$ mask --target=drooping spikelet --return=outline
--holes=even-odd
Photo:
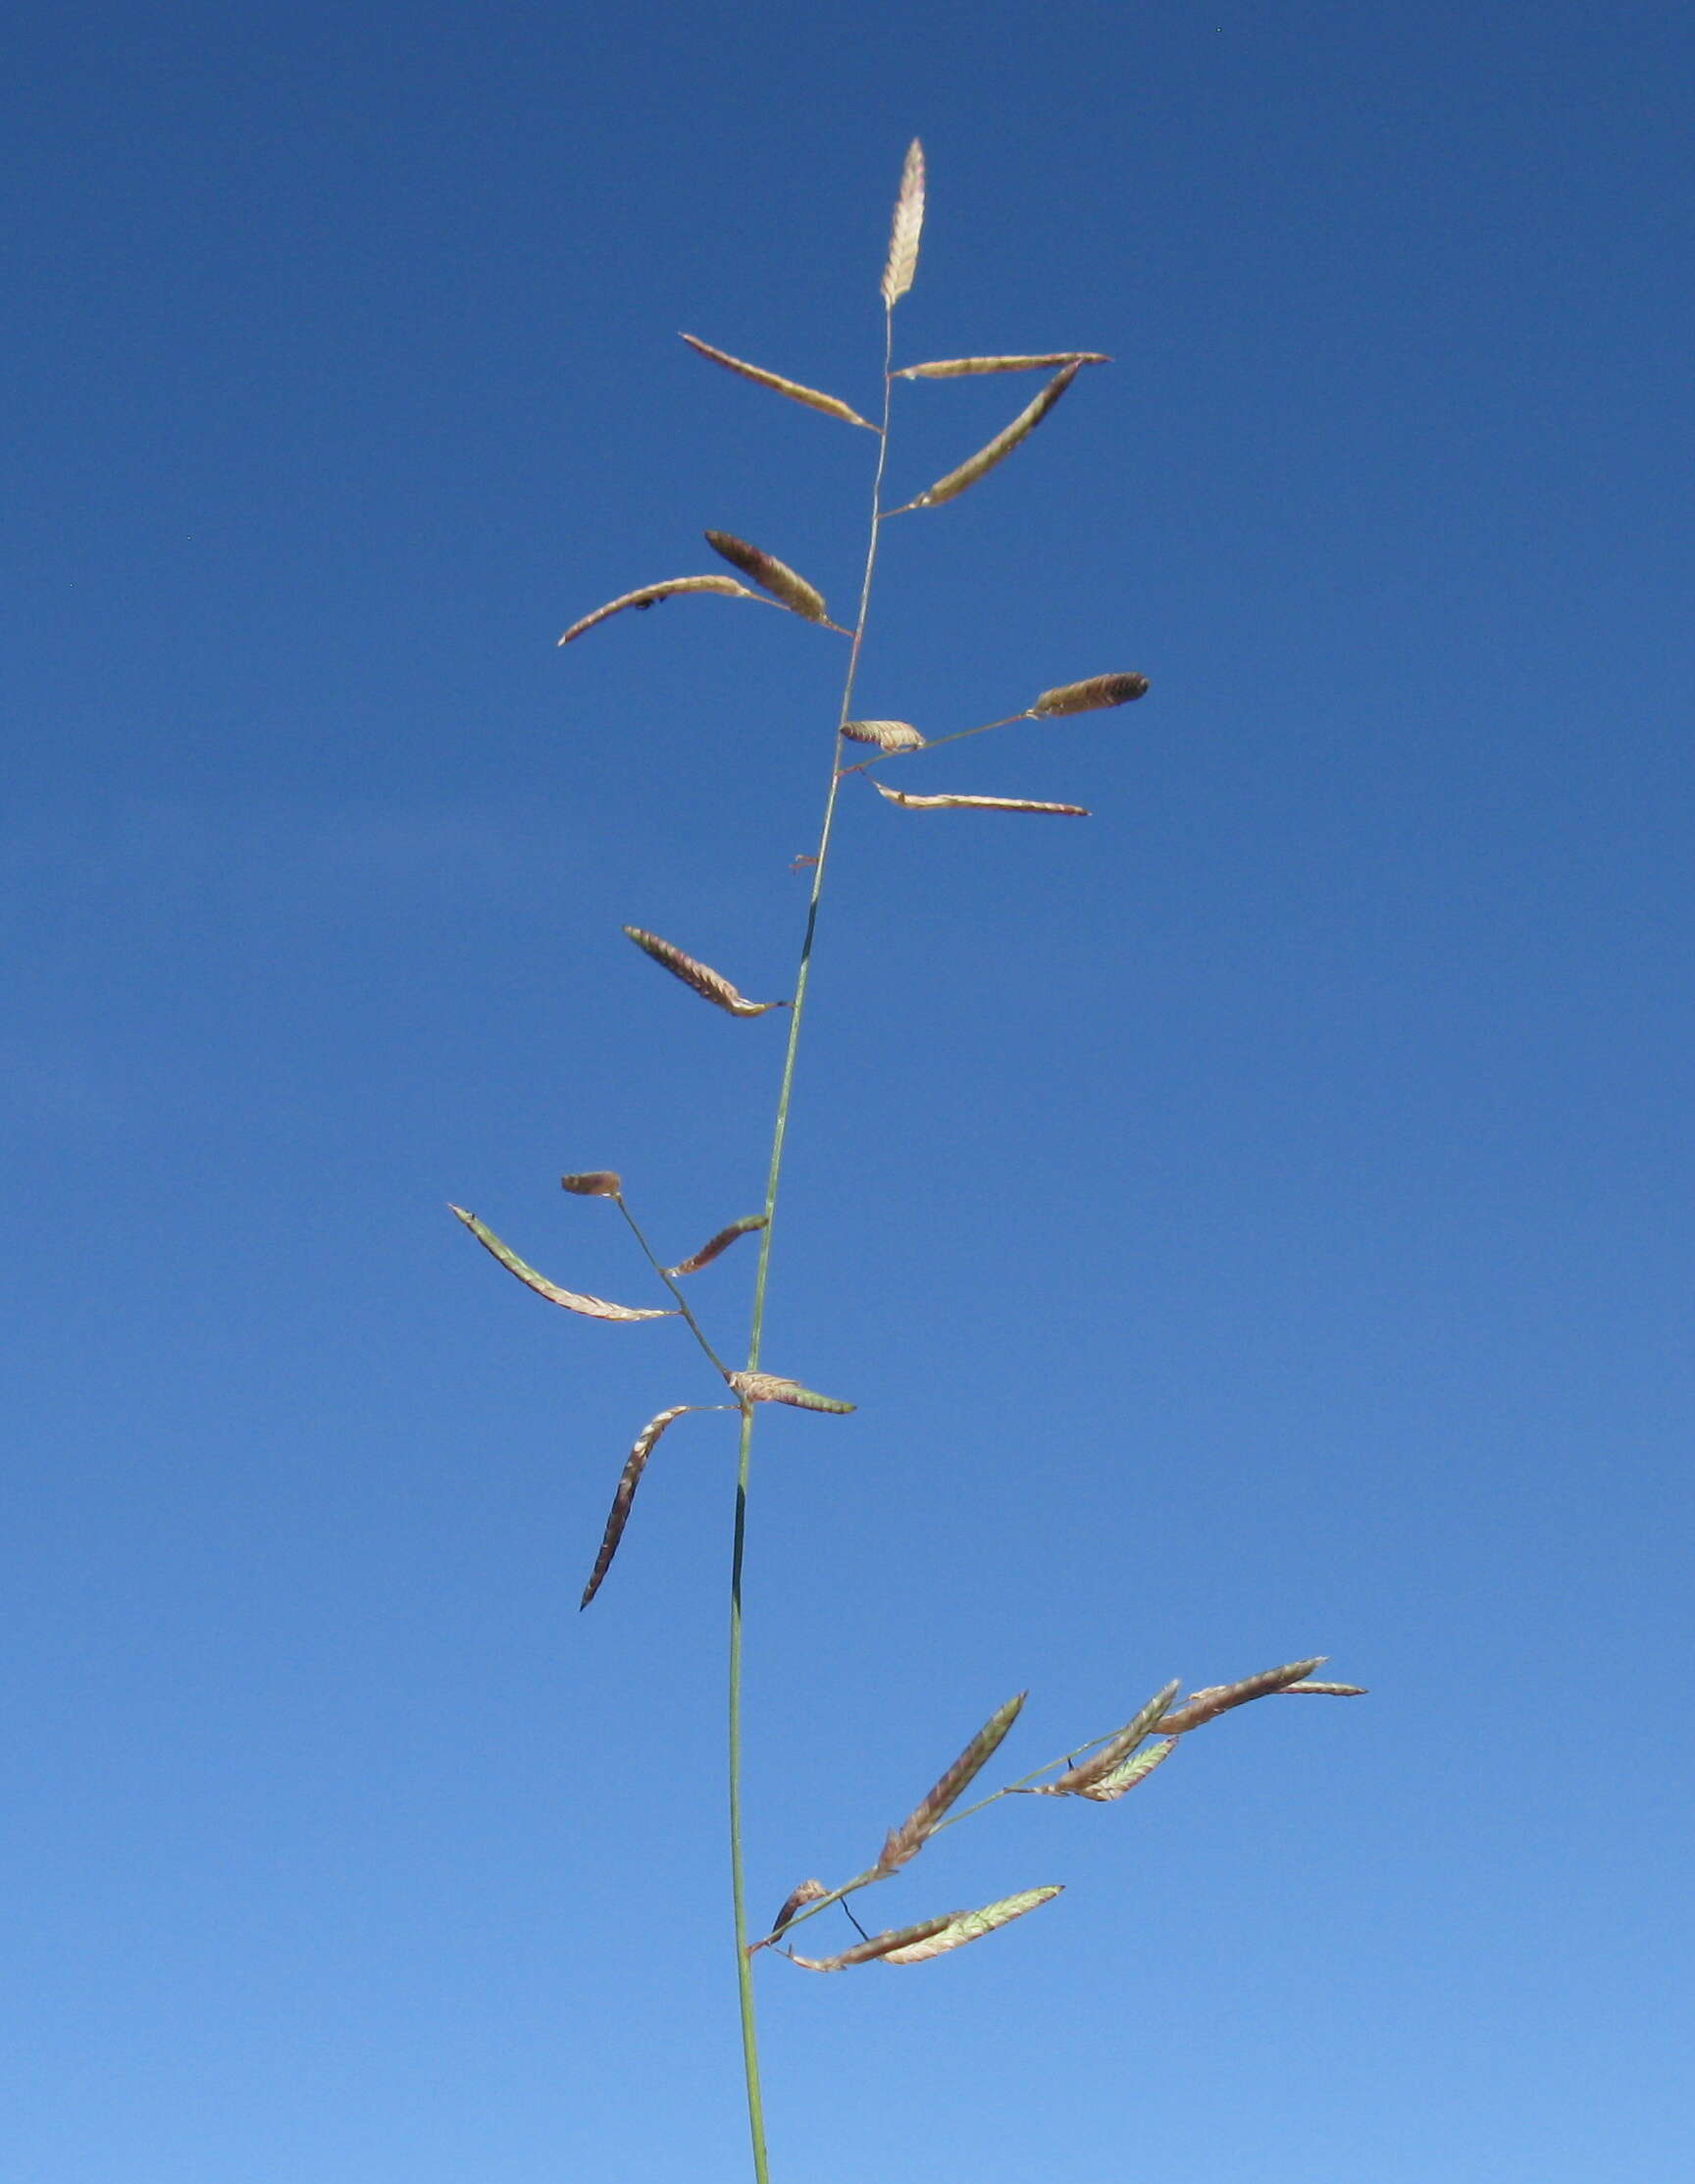
[[[486,1249],[529,1288],[552,1303],[578,1314],[605,1321],[632,1322],[676,1316],[674,1311],[649,1308],[631,1308],[588,1295],[571,1292],[551,1282],[516,1255],[475,1216],[457,1205],[449,1208]]]

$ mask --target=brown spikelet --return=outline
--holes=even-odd
[[[874,1871],[881,1877],[896,1872],[915,1855],[949,1810],[997,1750],[1023,1707],[1027,1693],[1019,1692],[997,1711],[939,1779],[908,1818],[889,1833]]]
[[[876,1935],[838,1955],[823,1959],[816,1959],[791,1953],[789,1961],[813,1972],[834,1972],[885,1956],[893,1950],[914,1947],[938,1934],[966,1914],[954,1913],[929,1919]]]
[[[715,1260],[743,1235],[762,1229],[766,1224],[766,1216],[744,1217],[719,1231],[690,1257],[665,1271],[673,1278],[692,1274]]]
[[[925,165],[921,142],[914,137],[906,154],[893,219],[889,253],[881,285],[881,293],[889,310],[911,288],[916,271],[925,206]]]
[[[1189,1694],[1176,1709],[1165,1716],[1158,1725],[1164,1734],[1177,1735],[1188,1732],[1229,1710],[1306,1680],[1324,1660],[1320,1656],[1271,1669],[1230,1685],[1207,1688]]]
[[[880,782],[872,782],[879,795],[908,809],[969,809],[1091,816],[1088,808],[1066,804],[964,795],[915,795],[889,788]]]
[[[851,740],[874,745],[886,752],[903,752],[923,748],[926,740],[919,731],[906,722],[886,720],[862,720],[842,723],[841,733]]]
[[[1015,419],[980,450],[902,508],[889,512],[896,513],[940,505],[957,496],[1002,461],[1037,427],[1067,390],[1083,366],[1076,362],[1066,365]]]
[[[1119,705],[1144,697],[1150,686],[1147,678],[1137,673],[1119,673],[1100,676],[1046,691],[1032,704],[1030,711],[1035,717],[1053,717]]]
[[[1104,1803],[1117,1800],[1144,1780],[1177,1748],[1178,1739],[1170,1738],[1144,1746],[1120,1762],[1111,1772],[1074,1793],[1085,1799]]]
[[[807,1904],[821,1899],[829,1893],[821,1882],[815,1878],[801,1881],[785,1900],[771,1928],[772,1935],[780,1934],[798,1911]]]
[[[645,609],[673,596],[695,593],[709,593],[727,597],[756,598],[758,595],[729,578],[714,574],[669,580],[641,588],[614,599],[574,623],[557,641],[559,646],[566,645],[591,628],[626,608]]]
[[[616,1198],[621,1194],[621,1178],[615,1171],[586,1171],[560,1176],[561,1186],[566,1192],[577,1195]]]
[[[774,556],[733,535],[709,529],[703,534],[711,548],[741,570],[797,615],[819,624],[828,621],[825,598],[813,586]]]
[[[1156,1727],[1161,1727],[1181,1686],[1175,1679],[1148,1701],[1122,1730],[1114,1734],[1101,1748],[1050,1784],[1029,1793],[1033,1794],[1061,1795],[1081,1794],[1113,1773]]]
[[[723,976],[661,938],[642,929],[627,926],[621,929],[644,953],[708,1001],[737,1016],[754,1016],[788,1005],[784,1002],[750,1003]]]
[[[876,432],[880,428],[856,412],[846,402],[772,372],[745,362],[716,348],[684,332],[680,338],[699,354],[745,379],[822,413]]]
[[[1054,1898],[1063,1889],[1057,1884],[1021,1893],[972,1912],[955,1913],[934,1935],[880,1951],[883,1961],[898,1965],[920,1962],[963,1947]]]
[[[726,1381],[744,1404],[774,1402],[812,1411],[846,1415],[856,1408],[855,1404],[821,1395],[786,1378],[755,1371],[736,1371],[725,1374]]]
[[[937,360],[896,370],[893,376],[910,379],[941,379],[1041,369],[1055,370],[1071,365],[1082,366],[1107,363],[1113,359],[1104,353],[1072,351],[1025,355],[1005,355]]]
[[[621,1474],[599,1550],[580,1603],[580,1609],[586,1609],[597,1591],[613,1560],[626,1526],[638,1484],[653,1447],[671,1422],[697,1406],[680,1405],[660,1413],[645,1425],[635,1442]]]
[[[1318,1695],[1341,1696],[1368,1695],[1367,1688],[1339,1683],[1303,1680],[1294,1684],[1283,1686],[1277,1695]]]
[[[605,1321],[632,1322],[676,1316],[674,1311],[649,1308],[631,1308],[588,1295],[571,1292],[552,1283],[517,1256],[474,1215],[455,1204],[449,1208],[485,1248],[526,1285],[548,1301],[578,1314]]]

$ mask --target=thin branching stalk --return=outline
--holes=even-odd
[[[661,1264],[612,1170],[594,1168],[560,1177],[575,1198],[612,1198],[674,1309],[634,1308],[566,1288],[541,1274],[464,1207],[451,1209],[486,1250],[534,1294],[576,1316],[616,1324],[680,1318],[734,1402],[668,1404],[642,1427],[626,1457],[582,1606],[593,1601],[622,1540],[639,1485],[661,1436],[686,1413],[716,1408],[740,1413],[730,1588],[727,1711],[729,1834],[738,1995],[754,2184],[770,2184],[753,1993],[753,1957],[766,1950],[812,1973],[832,1973],[874,1962],[891,1967],[926,1962],[997,1932],[1060,1895],[1057,1884],[1023,1889],[990,1903],[868,1935],[845,1899],[905,1869],[939,1832],[1015,1794],[1114,1804],[1167,1760],[1192,1730],[1271,1693],[1355,1695],[1359,1687],[1311,1680],[1319,1655],[1193,1691],[1174,1706],[1180,1684],[1170,1682],[1125,1722],[960,1809],[953,1809],[1002,1745],[1026,1702],[1023,1691],[1002,1702],[886,1838],[873,1862],[832,1891],[810,1878],[792,1890],[771,1932],[748,1941],[745,1881],[743,1751],[744,1582],[754,1413],[762,1401],[839,1415],[855,1406],[761,1369],[764,1321],[787,1135],[825,881],[843,783],[895,758],[1014,725],[1119,707],[1147,694],[1147,677],[1127,670],[1092,674],[1043,691],[1023,710],[929,740],[907,721],[856,719],[852,702],[867,627],[882,526],[888,515],[944,506],[991,473],[1028,438],[1087,363],[1108,361],[1095,352],[975,358],[906,368],[904,376],[950,377],[1057,365],[1058,377],[989,442],[916,498],[889,511],[883,501],[893,402],[893,309],[913,284],[922,234],[926,170],[916,141],[906,153],[882,286],[885,311],[882,424],[873,425],[841,400],[685,336],[693,348],[737,375],[813,410],[876,432],[878,444],[858,608],[849,643],[815,855],[795,860],[813,873],[791,1000],[748,1000],[725,974],[642,925],[622,928],[641,952],[700,998],[736,1019],[788,1009],[789,1022],[773,1119],[762,1213],[733,1222],[675,1267]],[[623,594],[570,625],[566,644],[627,608],[639,610],[677,596],[758,600],[834,631],[821,592],[764,548],[723,531],[706,531],[707,544],[767,596],[720,574],[672,578]],[[759,1233],[745,1368],[731,1371],[679,1284],[754,1229]],[[1089,816],[1077,804],[949,793],[906,795],[873,776],[867,784],[886,807]],[[838,1903],[860,1935],[859,1946],[823,1958],[800,1955],[792,1945],[798,1926]],[[845,764],[846,741],[879,746],[873,755]]]
[[[703,1352],[720,1376],[727,1377],[728,1370],[701,1328],[686,1297],[669,1271],[659,1261],[622,1194],[611,1194],[648,1263],[675,1299],[680,1315]]]
[[[893,309],[886,304],[883,411],[872,492],[872,509],[858,606],[842,692],[828,786],[816,851],[774,1120],[747,1347],[747,1371],[758,1371],[775,1220],[797,1052],[841,783],[842,723],[852,717],[853,693],[866,628],[877,555],[892,401]],[[743,1586],[754,1406],[745,1403],[742,1408],[732,1553],[728,1669],[728,1787],[735,1950],[746,2093],[756,2184],[768,2184],[768,2161],[760,2082],[752,1971],[747,1946],[743,1830],[742,1727],[744,1606]]]

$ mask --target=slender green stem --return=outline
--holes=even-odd
[[[1038,716],[1027,710],[965,730],[927,740],[915,750],[882,751],[863,760],[841,769],[843,775],[866,771],[894,757],[908,757],[955,742]]]
[[[798,1045],[820,906],[841,782],[842,723],[851,717],[852,695],[865,633],[877,553],[892,399],[892,309],[886,309],[883,416],[873,487],[867,553],[832,753],[829,785],[821,823],[775,1115],[748,1339],[747,1371],[758,1369],[775,1216]],[[741,1419],[732,1559],[728,1673],[728,1791],[736,1964],[753,2168],[756,2184],[770,2184],[759,2071],[751,1962],[747,1950],[743,1836],[742,1736],[743,1588],[753,1407],[744,1402]]]
[[[615,1202],[648,1262],[675,1299],[682,1318],[708,1359],[721,1376],[728,1377],[728,1371],[700,1327],[686,1298],[668,1270],[659,1262],[648,1241],[621,1194],[615,1194]]]

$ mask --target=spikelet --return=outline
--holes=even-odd
[[[613,1560],[626,1526],[638,1484],[653,1447],[671,1422],[697,1406],[680,1405],[660,1413],[644,1426],[638,1437],[621,1474],[599,1550],[580,1603],[580,1609],[586,1609],[597,1591]]]
[[[488,1250],[523,1283],[543,1298],[572,1312],[604,1321],[631,1322],[677,1316],[674,1311],[649,1308],[631,1308],[591,1296],[571,1292],[551,1283],[515,1254],[476,1217],[456,1204],[449,1208]]]
[[[915,795],[893,789],[880,782],[872,783],[882,797],[908,809],[970,809],[1091,816],[1088,808],[1060,803],[963,795]]]
[[[1124,1760],[1109,1773],[1073,1794],[1086,1799],[1104,1803],[1117,1800],[1145,1779],[1177,1748],[1178,1739],[1170,1738],[1145,1746]]]
[[[886,752],[904,752],[923,748],[926,740],[919,731],[906,722],[886,720],[844,721],[840,733],[852,740],[874,745]]]
[[[743,1235],[762,1229],[766,1224],[766,1216],[744,1217],[719,1231],[690,1257],[665,1271],[673,1278],[692,1274],[711,1263]]]
[[[712,549],[741,570],[797,615],[821,624],[829,620],[823,595],[787,565],[765,551],[730,534],[708,529],[703,536]]]
[[[886,1956],[893,1950],[915,1947],[939,1934],[965,1914],[948,1914],[876,1935],[838,1955],[823,1959],[816,1959],[791,1953],[790,1961],[802,1968],[816,1972],[832,1972]]]
[[[725,1379],[743,1404],[775,1402],[812,1411],[847,1415],[856,1408],[854,1404],[819,1394],[782,1377],[754,1371],[726,1372]]]
[[[1044,1795],[1063,1795],[1083,1793],[1117,1769],[1156,1727],[1161,1726],[1181,1687],[1175,1679],[1148,1701],[1122,1730],[1111,1736],[1101,1748],[1051,1783],[1026,1794]]]
[[[789,1004],[782,1002],[757,1003],[746,1000],[726,978],[666,941],[642,929],[627,926],[621,929],[642,951],[702,997],[737,1016],[754,1016]]]
[[[914,137],[906,154],[893,220],[889,253],[881,285],[881,293],[889,310],[913,286],[925,208],[925,166],[921,142]]]
[[[1046,691],[1031,704],[1030,713],[1037,717],[1053,717],[1114,706],[1143,698],[1150,686],[1147,677],[1134,672],[1104,675]]]
[[[881,429],[853,410],[844,401],[769,371],[743,361],[684,332],[680,338],[699,354],[757,385],[767,388],[815,410],[875,432]]]
[[[772,1926],[771,1935],[780,1934],[797,1912],[807,1904],[821,1899],[829,1893],[821,1882],[815,1878],[802,1881],[786,1898]]]
[[[615,1171],[586,1171],[560,1176],[561,1186],[566,1192],[577,1195],[616,1198],[621,1195],[621,1178]]]
[[[874,1871],[881,1877],[894,1873],[915,1856],[949,1810],[997,1750],[1023,1707],[1027,1693],[1019,1692],[1003,1704],[990,1719],[932,1788],[909,1817],[889,1833]]]
[[[626,608],[645,609],[673,596],[694,593],[710,593],[728,597],[755,598],[757,595],[731,579],[714,574],[669,580],[641,588],[614,599],[574,623],[557,641],[559,646],[566,645],[591,628]]]
[[[893,376],[910,379],[942,379],[997,373],[1058,369],[1070,365],[1084,366],[1111,362],[1112,358],[1104,353],[1072,351],[1042,354],[973,357],[938,360],[897,370]]]
[[[957,496],[1004,459],[1032,432],[1064,393],[1082,368],[1081,362],[1067,364],[1015,419],[980,450],[910,502],[891,513],[940,505]]]
[[[1320,1656],[1271,1669],[1230,1685],[1210,1687],[1189,1694],[1178,1707],[1162,1719],[1158,1726],[1168,1736],[1188,1732],[1229,1710],[1306,1680],[1325,1659]]]
[[[1319,1695],[1342,1696],[1368,1695],[1367,1688],[1339,1683],[1303,1680],[1294,1684],[1283,1686],[1275,1695]]]
[[[880,1951],[884,1962],[899,1965],[921,1962],[964,1946],[1000,1928],[1055,1898],[1063,1887],[1052,1884],[1005,1898],[975,1911],[955,1914],[934,1935]]]

